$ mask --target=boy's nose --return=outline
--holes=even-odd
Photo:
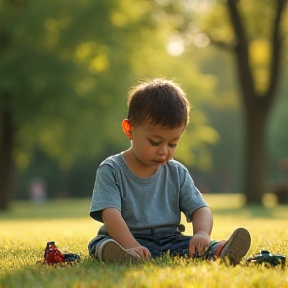
[[[164,146],[160,147],[159,146],[158,153],[160,155],[167,155],[168,153],[168,147]]]

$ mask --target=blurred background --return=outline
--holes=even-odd
[[[7,210],[14,199],[29,199],[38,202],[53,198],[91,197],[97,167],[105,158],[128,148],[130,144],[122,131],[121,122],[127,115],[127,91],[140,80],[155,77],[164,77],[180,84],[192,105],[191,122],[181,141],[175,158],[187,166],[196,184],[202,193],[244,193],[252,203],[260,203],[262,195],[275,190],[281,183],[287,191],[288,161],[288,98],[287,37],[288,33],[287,0],[240,1],[208,0],[95,0],[44,1],[32,0],[0,0],[0,210]]]

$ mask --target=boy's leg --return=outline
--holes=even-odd
[[[151,258],[156,258],[161,257],[169,253],[170,256],[188,257],[188,252],[189,242],[192,237],[183,235],[179,232],[171,231],[174,233],[164,234],[145,235],[135,234],[134,236],[137,241],[141,245],[145,247],[149,250],[151,254]]]
[[[228,240],[222,241],[211,241],[210,246],[207,252],[202,256],[197,258],[213,260],[220,258],[227,263],[230,263],[231,265],[235,265],[239,264],[241,259],[245,256],[248,251],[250,247],[251,239],[249,232],[244,228],[237,228],[232,234]],[[153,258],[163,255],[169,251],[171,256],[180,256],[188,257],[189,251],[189,243],[192,237],[184,235],[179,232],[169,234],[149,235],[134,235],[137,241],[143,246],[149,249],[152,257]]]
[[[240,261],[246,254],[250,248],[251,238],[249,232],[244,228],[237,228],[232,234],[228,240],[224,241],[211,241],[209,249],[203,258],[210,259],[221,258],[232,265],[236,265],[240,263]],[[189,243],[192,237],[190,236],[185,236],[179,233],[175,234],[169,235],[142,235],[144,236],[139,238],[140,234],[135,237],[139,243],[149,249],[153,258],[158,257],[168,251],[170,251],[170,256],[188,256],[188,251]],[[123,262],[140,261],[139,255],[132,251],[126,250],[115,241],[108,236],[98,236],[89,243],[88,249],[91,255],[104,262],[112,262],[116,263]]]
[[[119,263],[136,262],[140,262],[141,260],[140,256],[136,253],[133,251],[124,249],[121,245],[114,240],[110,238],[109,239],[105,239],[100,242],[97,246],[96,248],[95,255],[97,259],[104,262],[105,263]]]
[[[248,251],[250,247],[251,241],[251,237],[249,232],[244,228],[240,227],[235,230],[227,241],[224,245],[222,249],[220,254],[220,258],[224,259],[224,261],[228,259],[229,263],[233,265],[235,265],[239,264],[241,259],[245,256]]]
[[[241,259],[245,256],[248,251],[250,247],[251,239],[249,232],[244,228],[237,228],[232,234],[228,240],[224,241],[211,241],[210,246],[208,250],[205,255],[198,257],[204,259],[215,259],[219,258],[223,259],[226,263],[230,263],[231,265],[235,265],[239,264]],[[135,237],[139,243],[149,249],[151,254],[152,258],[158,257],[168,252],[169,251],[171,256],[180,256],[188,257],[189,251],[189,243],[192,237],[184,235],[179,232],[169,234],[147,235],[140,237],[140,235],[135,236]]]
[[[134,262],[138,262],[142,259],[140,257],[137,253],[125,249],[119,244],[108,236],[100,235],[102,236],[98,236],[91,241],[88,246],[89,253],[91,256],[95,256],[98,260],[103,262],[106,263],[117,263]]]
[[[250,247],[251,242],[251,238],[249,232],[244,228],[240,227],[235,230],[232,234],[228,240],[219,242],[215,241],[211,241],[211,244],[209,250],[206,255],[206,258],[221,258],[227,263],[235,266],[240,263],[241,259],[245,256],[248,251]]]
[[[90,257],[91,256],[95,256],[96,250],[97,245],[102,241],[105,239],[111,238],[107,235],[98,235],[93,239],[92,239],[88,245],[88,249]]]

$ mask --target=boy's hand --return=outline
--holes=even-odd
[[[211,211],[209,207],[202,207],[194,212],[192,215],[193,233],[193,238],[190,240],[189,245],[189,257],[197,256],[201,256],[201,254],[204,254],[208,249],[210,245],[210,236],[213,224],[213,217]]]
[[[189,257],[192,257],[197,255],[197,254],[201,256],[201,254],[205,253],[207,251],[210,244],[210,237],[207,233],[203,232],[199,232],[199,233],[194,234],[193,238],[190,240],[189,245]],[[198,253],[195,255],[196,251]]]
[[[135,247],[127,249],[127,251],[132,251],[139,255],[141,259],[145,260],[150,261],[151,257],[150,251],[145,247],[141,246],[136,246],[138,247]]]

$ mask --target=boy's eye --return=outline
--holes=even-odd
[[[149,140],[152,146],[156,146],[160,143],[157,143],[151,140]]]
[[[152,146],[156,146],[160,144],[161,143],[157,143],[151,140],[148,141],[150,142]],[[169,144],[167,145],[171,148],[174,148],[178,145],[176,144]]]

